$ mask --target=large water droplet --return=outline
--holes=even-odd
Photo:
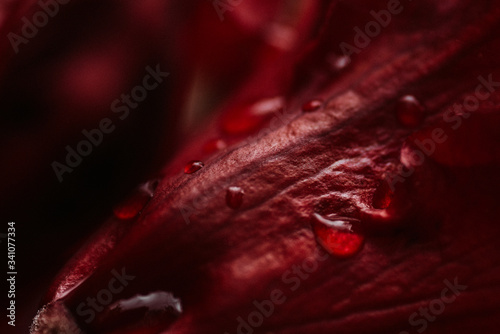
[[[239,187],[232,186],[227,189],[226,196],[226,203],[230,208],[234,209],[238,209],[242,205],[244,193],[243,189]]]
[[[110,324],[115,328],[122,326],[128,327],[133,324],[137,330],[133,332],[148,333],[156,333],[169,326],[176,321],[183,311],[181,300],[175,297],[172,293],[161,291],[157,291],[143,295],[136,295],[126,299],[122,299],[112,304],[105,310],[103,328],[109,328]]]
[[[315,212],[312,227],[318,241],[328,252],[335,256],[343,258],[349,257],[354,255],[360,251],[364,243],[364,236],[360,231],[360,221],[354,218],[340,217],[336,217],[326,218],[316,213]]]
[[[187,174],[191,174],[199,170],[204,166],[203,162],[199,161],[189,161],[184,168],[184,173]]]
[[[113,211],[116,217],[120,219],[131,219],[137,216],[146,205],[153,196],[155,190],[158,184],[159,180],[152,180],[140,185],[126,200],[114,208]]]
[[[307,102],[302,105],[302,111],[305,112],[312,112],[317,110],[321,108],[323,104],[323,101],[318,99],[314,99]]]
[[[396,115],[400,123],[405,126],[410,127],[417,127],[422,123],[425,118],[425,109],[414,95],[405,95],[398,100],[396,107]]]
[[[117,302],[110,306],[110,310],[117,309],[124,311],[128,311],[136,309],[145,308],[149,311],[153,312],[158,311],[165,311],[170,310],[177,314],[181,314],[183,310],[182,307],[181,300],[175,297],[170,293],[161,291],[157,291],[146,295],[137,295],[129,299],[125,300],[121,300]]]
[[[279,96],[278,97],[266,98],[250,104],[244,104],[225,114],[221,125],[224,132],[228,134],[235,135],[249,134],[257,129],[276,112],[284,109],[285,100]]]

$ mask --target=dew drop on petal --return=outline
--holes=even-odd
[[[351,58],[349,56],[345,55],[340,56],[336,55],[333,55],[328,58],[328,63],[330,64],[330,68],[332,72],[336,73],[341,71],[347,67],[351,62]]]
[[[303,112],[312,112],[317,110],[321,108],[324,102],[318,99],[313,99],[315,100],[311,100],[303,104],[301,109],[302,109]]]
[[[343,217],[332,217],[326,218],[319,214],[315,213],[313,219],[312,227],[317,240],[321,246],[327,250],[331,254],[338,257],[345,258],[353,256],[361,250],[364,243],[364,236],[360,231],[360,221],[356,219]]]
[[[208,154],[216,152],[221,150],[227,147],[227,146],[226,142],[221,139],[216,138],[211,140],[207,141],[203,147],[203,151]]]
[[[228,111],[223,118],[221,125],[222,129],[226,134],[235,135],[249,134],[256,130],[275,113],[283,110],[285,103],[284,97],[278,96],[277,97],[265,98],[252,103],[243,104],[238,107]]]
[[[183,311],[182,301],[171,293],[163,291],[155,291],[143,295],[137,294],[126,299],[120,299],[109,306],[107,311],[104,315],[104,325],[115,324],[135,324],[137,329],[143,330],[133,332],[149,333],[161,331],[160,328],[164,328],[169,326],[179,318]]]
[[[153,197],[155,191],[159,183],[159,181],[158,179],[154,179],[146,182],[139,187],[143,192],[147,194],[151,197]]]
[[[114,215],[118,218],[124,220],[135,218],[142,210],[153,196],[155,190],[158,184],[159,180],[151,180],[141,185],[133,191],[132,195],[128,197],[125,201],[113,208]]]
[[[415,146],[412,142],[407,140],[402,146],[400,153],[400,160],[402,165],[408,169],[409,174],[401,173],[401,176],[407,177],[411,175],[416,167],[423,165],[427,159],[427,155],[420,149]]]
[[[262,115],[271,114],[281,110],[284,108],[285,101],[283,97],[279,96],[274,97],[262,99],[252,104],[250,111],[253,114],[258,115]]]
[[[243,201],[244,191],[239,187],[232,186],[227,189],[226,196],[226,203],[229,207],[233,209],[237,209],[241,207]]]
[[[127,311],[136,309],[145,308],[149,311],[164,311],[169,309],[177,314],[181,314],[183,310],[182,307],[181,300],[177,298],[172,294],[168,292],[160,291],[155,292],[144,295],[136,295],[126,300],[120,300],[111,305],[109,309],[119,309],[122,311]]]
[[[399,99],[396,105],[396,115],[399,122],[403,125],[407,127],[416,127],[420,125],[425,118],[425,109],[415,96],[411,95],[405,95]]]
[[[203,162],[199,161],[189,161],[184,168],[184,173],[187,174],[191,174],[199,170],[204,166]]]

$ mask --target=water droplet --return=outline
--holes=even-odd
[[[239,187],[232,186],[227,189],[226,196],[226,203],[230,208],[235,209],[237,209],[242,206],[244,191]]]
[[[204,166],[203,162],[199,161],[190,161],[184,168],[184,173],[187,174],[191,174],[199,170]]]
[[[163,311],[170,310],[174,312],[179,315],[183,312],[182,308],[181,299],[175,298],[173,294],[166,292],[161,291],[157,291],[146,295],[137,295],[129,299],[125,300],[120,300],[109,307],[111,310],[116,309],[123,311],[127,311],[136,309],[145,308],[152,312],[157,311]]]
[[[180,299],[175,297],[172,293],[161,291],[156,291],[144,295],[138,294],[127,299],[121,299],[110,305],[107,309],[103,311],[103,317],[97,321],[97,326],[104,328],[110,328],[110,325],[116,327],[117,324],[126,327],[134,325],[134,332],[146,333],[152,333],[151,330],[155,333],[161,331],[160,328],[165,328],[169,326],[179,318],[183,311],[183,307]]]
[[[155,179],[154,179],[146,182],[139,187],[143,192],[147,194],[151,197],[153,197],[155,191],[159,183],[159,180]]]
[[[331,70],[335,73],[339,72],[346,68],[351,62],[351,58],[349,56],[345,55],[340,56],[336,55],[333,55],[328,58],[328,62],[330,65]]]
[[[392,200],[393,195],[394,195],[387,182],[381,182],[379,186],[376,189],[373,195],[372,200],[372,204],[373,208],[378,209],[386,209],[390,204]]]
[[[335,256],[343,258],[349,257],[354,255],[360,251],[364,243],[364,237],[360,230],[360,221],[354,218],[336,217],[326,218],[316,213],[314,215],[313,230],[319,243],[330,253]]]
[[[407,177],[411,176],[414,172],[416,167],[421,166],[426,162],[427,156],[418,148],[411,141],[407,140],[402,146],[400,153],[400,160],[403,166],[407,168],[400,171],[400,176]]]
[[[259,101],[254,103],[251,107],[251,112],[256,115],[262,115],[271,114],[281,110],[284,108],[284,104],[285,102],[284,98],[280,96],[275,97],[263,99]]]
[[[213,153],[217,151],[221,150],[227,147],[227,144],[221,139],[216,138],[211,140],[206,143],[205,144],[203,148],[204,152],[208,154]]]
[[[279,97],[266,98],[250,104],[244,104],[225,114],[221,125],[224,132],[231,135],[249,134],[257,129],[276,112],[283,110],[285,102],[284,97],[277,96]]]
[[[318,99],[314,99],[307,102],[302,105],[302,111],[305,112],[312,112],[317,110],[321,108],[323,104],[323,101]]]
[[[113,211],[116,217],[124,220],[131,219],[137,216],[142,210],[153,196],[155,190],[159,182],[158,180],[152,180],[140,185],[138,188],[137,187],[134,191],[126,200],[119,205],[114,208]]]
[[[425,118],[425,112],[424,108],[415,96],[411,95],[405,95],[398,100],[396,107],[396,115],[400,123],[405,126],[410,127],[417,127],[422,123]]]

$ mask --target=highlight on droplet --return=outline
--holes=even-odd
[[[365,237],[360,231],[360,221],[357,219],[345,217],[338,217],[336,216],[327,218],[314,212],[312,225],[314,233],[319,244],[332,255],[342,258],[347,258],[356,254],[361,250],[364,243]]]
[[[188,162],[184,168],[184,173],[186,174],[190,174],[194,173],[199,170],[204,166],[203,162],[194,160],[189,162]]]

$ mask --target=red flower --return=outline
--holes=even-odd
[[[494,240],[500,235],[498,201],[500,151],[499,106],[500,71],[495,64],[500,54],[498,40],[500,11],[493,1],[389,1],[326,1],[317,7],[300,2],[275,1],[280,14],[270,16],[282,26],[267,27],[258,34],[276,34],[274,46],[252,49],[253,70],[239,91],[229,96],[203,129],[189,133],[176,157],[165,166],[160,184],[135,221],[111,218],[58,275],[33,326],[35,334],[78,327],[89,333],[349,333],[444,333],[496,332],[499,313],[500,252]],[[256,13],[244,0],[230,11],[231,24]],[[212,59],[196,59],[196,49],[188,52],[189,61],[216,73],[220,64]],[[187,161],[202,161],[204,167],[191,174],[182,172]],[[302,111],[302,106],[313,99],[324,101],[314,110]],[[228,192],[238,188],[237,205],[228,205]],[[216,140],[223,142],[214,150],[205,150]],[[228,118],[240,132],[227,129]],[[211,85],[203,84],[201,92],[207,93]],[[224,47],[217,54],[232,53]]]

